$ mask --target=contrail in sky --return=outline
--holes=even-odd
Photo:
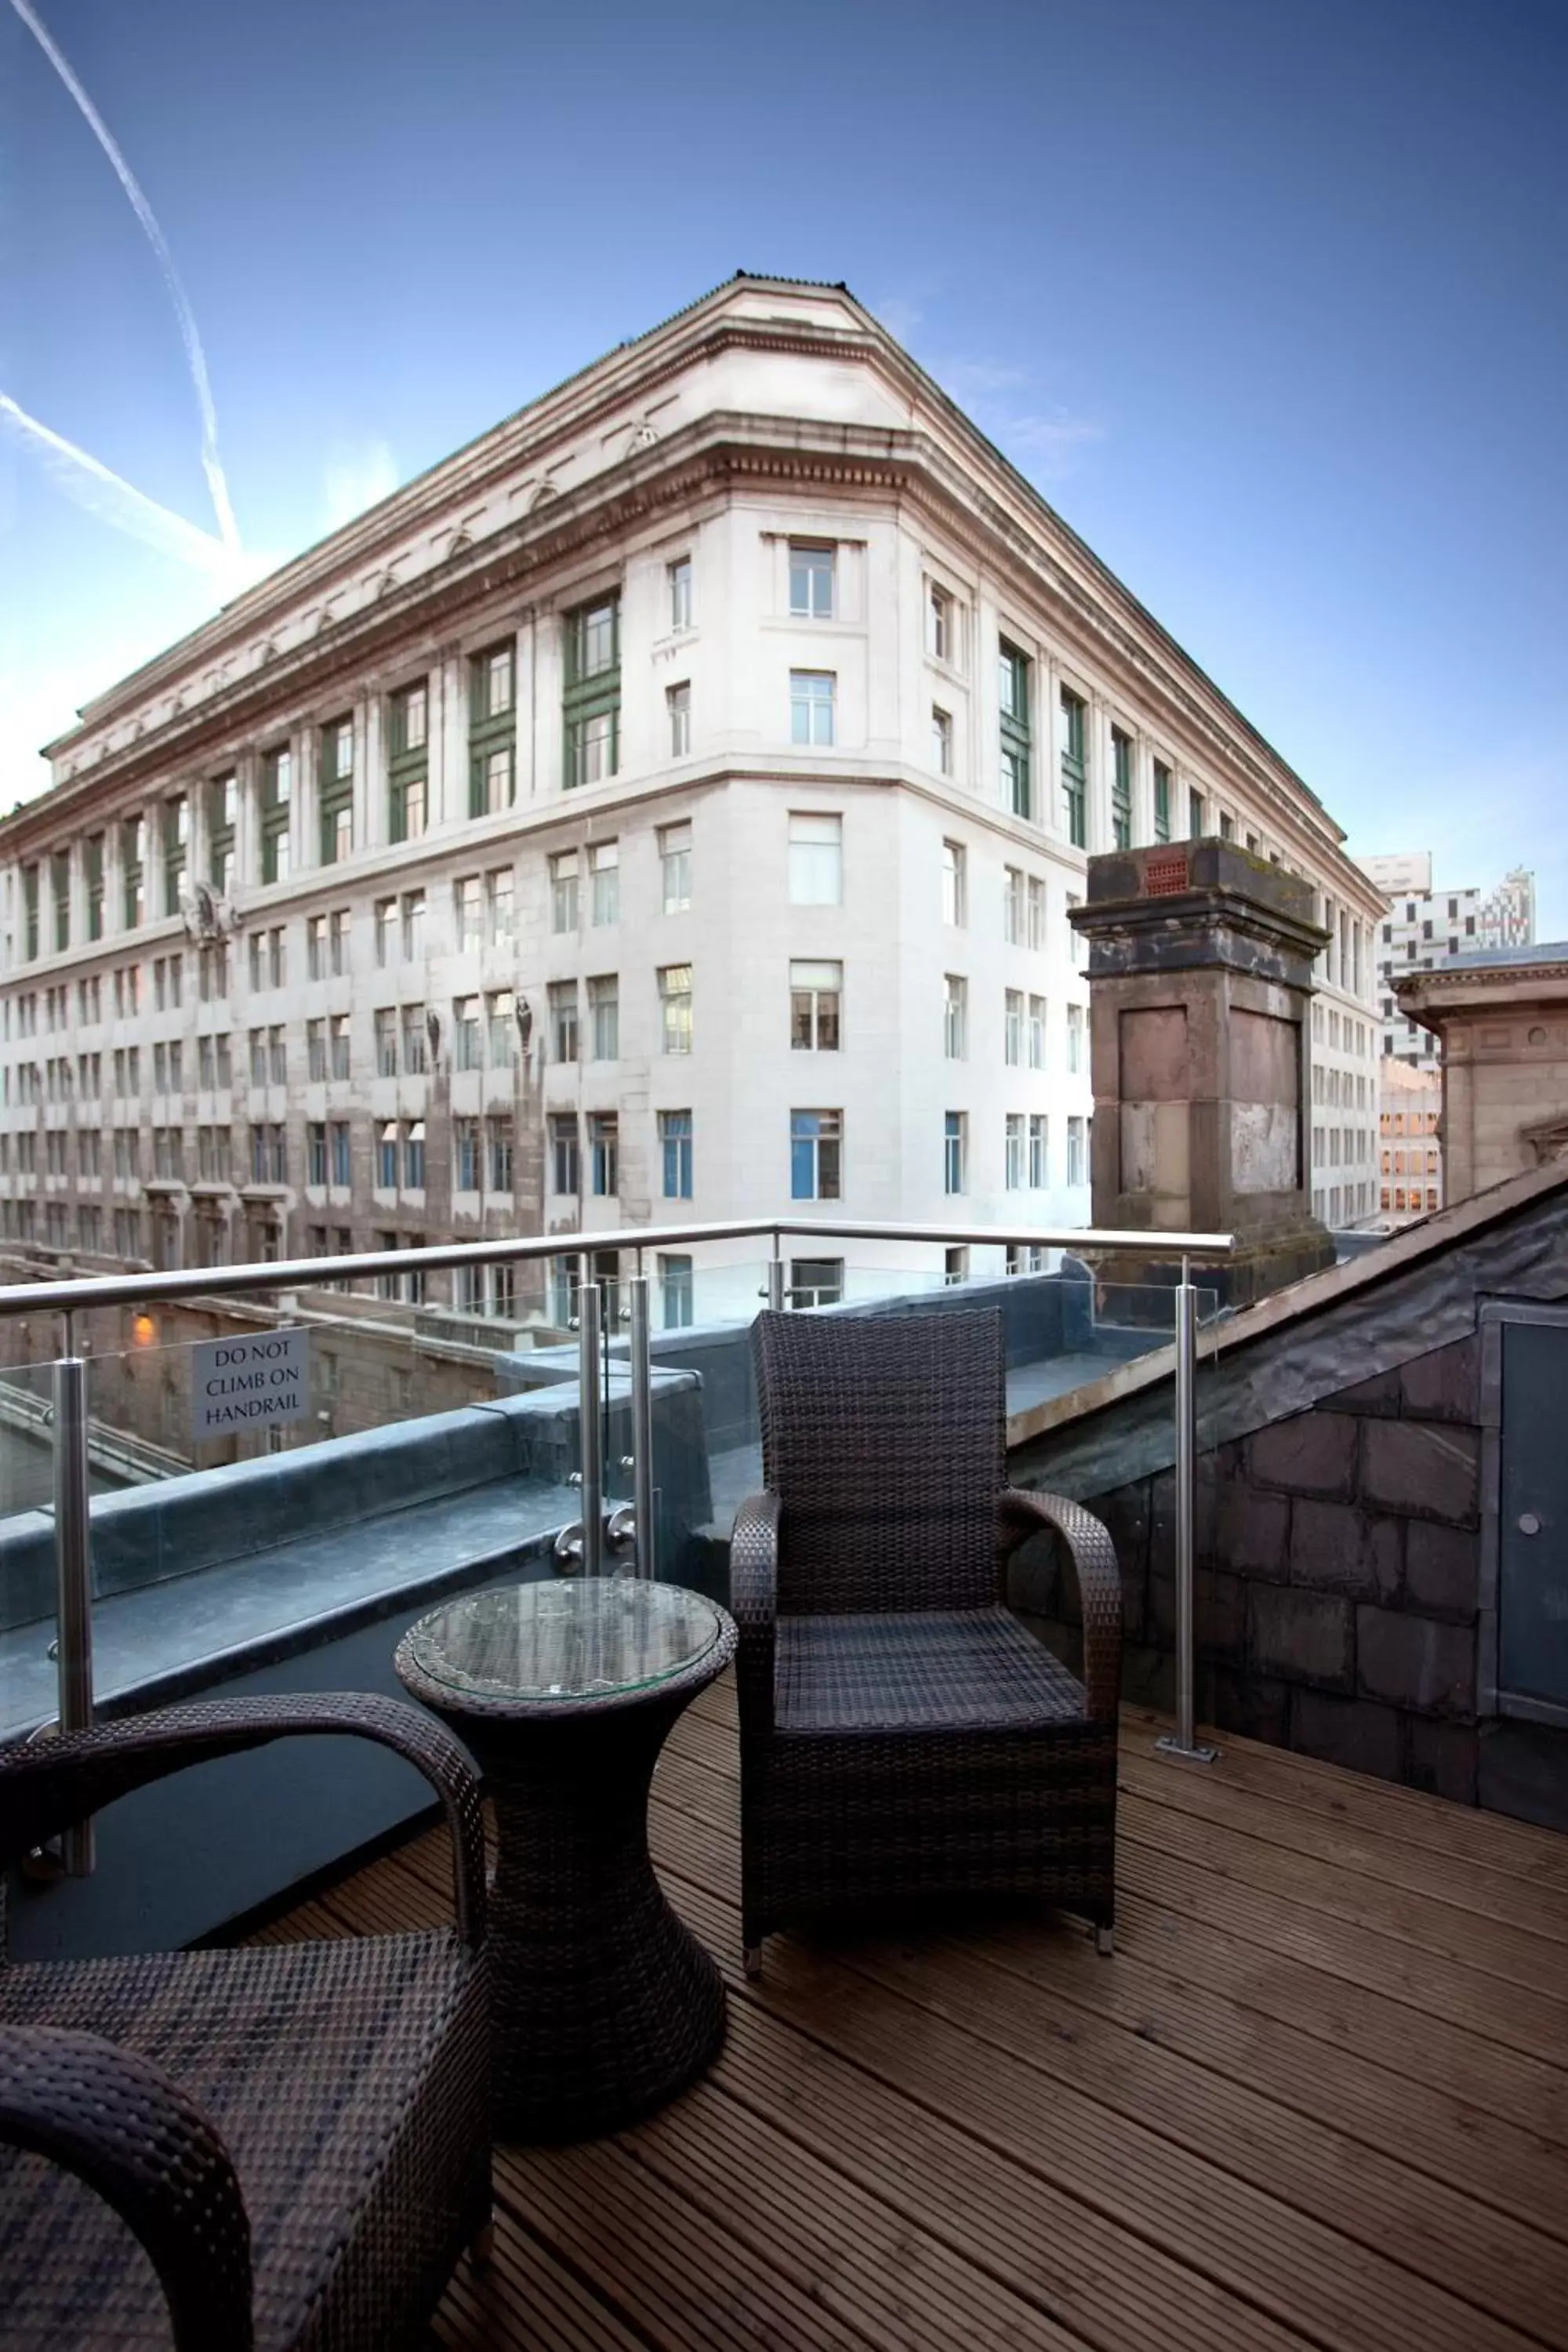
[[[201,530],[144,495],[91,456],[23,411],[10,396],[0,392],[0,425],[26,435],[42,451],[45,461],[66,492],[89,510],[153,546],[213,575],[232,588],[242,558],[240,550]]]
[[[163,234],[140,186],[109,130],[66,59],[27,0],[11,0],[11,5],[39,44],[93,132],[118,177],[159,261],[176,314],[200,410],[203,426],[202,459],[224,547],[238,554],[240,539],[217,446],[216,421],[199,332]],[[73,445],[48,435],[59,450],[82,458]],[[102,475],[108,470],[85,458],[85,464]],[[33,422],[17,410],[15,415],[30,427]]]

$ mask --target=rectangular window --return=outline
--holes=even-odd
[[[1004,639],[999,641],[1000,750],[1004,801],[1016,815],[1029,819],[1033,814],[1030,759],[1030,662],[1023,652]]]
[[[797,1200],[836,1200],[841,1197],[842,1112],[836,1109],[797,1109],[791,1112],[791,1197]]]
[[[376,1009],[374,1014],[374,1028],[376,1074],[383,1077],[396,1076],[398,1068],[397,1040],[397,1019],[395,1008],[385,1007]]]
[[[145,917],[145,885],[144,875],[146,820],[139,814],[121,824],[121,834],[123,922],[126,929],[139,928]],[[37,917],[38,870],[36,866],[23,868],[24,900],[28,958],[38,954]]]
[[[1111,730],[1112,765],[1110,801],[1112,844],[1116,849],[1127,849],[1132,845],[1132,742],[1131,737],[1114,726]]]
[[[840,905],[843,900],[843,823],[841,815],[795,812],[789,814],[788,872],[790,902],[795,905]]]
[[[592,1059],[613,1062],[618,1059],[618,974],[589,977],[587,984],[592,1042]]]
[[[837,1051],[840,1045],[840,1016],[843,967],[840,961],[791,961],[790,971],[791,1047],[795,1050]]]
[[[480,1024],[480,999],[477,994],[455,1000],[453,1010],[452,1066],[458,1071],[477,1070],[483,1066],[482,1041]]]
[[[789,550],[789,598],[791,616],[820,620],[833,619],[835,611],[836,549],[830,544],[792,541]]]
[[[512,804],[515,798],[515,646],[510,643],[488,648],[470,658],[468,707],[469,763],[469,817],[498,814]]]
[[[68,851],[52,854],[49,861],[52,910],[52,949],[57,954],[68,950],[70,944],[70,860]],[[168,906],[171,912],[177,910],[177,898]],[[184,869],[182,866],[181,879],[183,885]]]
[[[836,674],[816,671],[794,670],[790,671],[791,742],[796,746],[814,747],[831,746],[835,741]]]
[[[87,938],[90,942],[101,939],[104,931],[104,907],[106,836],[101,833],[88,836],[84,845],[84,867],[87,904]]]
[[[315,1019],[306,1022],[308,1081],[314,1083],[325,1083],[328,1075],[326,1025],[324,1019]],[[252,1032],[251,1036],[251,1055],[252,1080],[256,1083],[257,1044],[260,1032]]]
[[[692,1049],[692,968],[689,963],[661,968],[657,975],[660,1005],[660,1050],[666,1054],[689,1054]]]
[[[693,580],[691,558],[683,555],[667,564],[667,580],[668,594],[669,627],[673,633],[691,628],[693,622]]]
[[[575,1114],[552,1116],[549,1121],[551,1150],[552,1190],[555,1194],[567,1197],[578,1197],[581,1188],[578,1122]]]
[[[619,872],[618,842],[611,841],[592,845],[587,854],[591,889],[592,922],[595,927],[615,924],[619,919]]]
[[[163,871],[163,913],[172,916],[179,911],[181,897],[187,883],[190,809],[188,795],[182,793],[164,801],[161,814],[162,850]]]
[[[551,1029],[551,1050],[552,1059],[559,1064],[574,1063],[578,1060],[579,1048],[577,982],[574,980],[550,983],[548,992]]]
[[[1205,798],[1201,793],[1192,788],[1189,792],[1189,837],[1194,840],[1201,838],[1205,832],[1206,819]]]
[[[944,1192],[949,1195],[962,1195],[967,1189],[967,1114],[961,1111],[950,1111],[944,1114]]]
[[[330,1128],[331,1181],[334,1187],[346,1188],[350,1186],[352,1176],[351,1143],[351,1129],[348,1121],[331,1121]]]
[[[1172,810],[1172,775],[1170,767],[1156,760],[1152,768],[1153,803],[1153,837],[1156,842],[1168,842],[1171,837]]]
[[[1045,1114],[1030,1114],[1028,1120],[1028,1187],[1034,1190],[1046,1189],[1048,1183],[1047,1151],[1047,1121]]]
[[[323,726],[321,731],[321,761],[318,790],[319,859],[322,866],[343,861],[353,853],[353,788],[354,748],[353,718],[344,718]]]
[[[349,1016],[334,1014],[329,1022],[330,1073],[332,1081],[346,1082],[351,1076],[351,1046]],[[274,1032],[279,1039],[282,1032]]]
[[[395,959],[396,945],[396,922],[397,902],[395,897],[375,901],[374,915],[374,956],[376,966],[384,969],[389,967]]]
[[[578,609],[565,617],[565,681],[563,702],[565,740],[564,783],[570,789],[611,778],[617,771],[620,698],[619,597],[612,594]]]
[[[398,1129],[395,1122],[388,1121],[379,1130],[377,1144],[375,1181],[377,1188],[385,1191],[395,1191],[397,1183],[398,1145]],[[393,1296],[393,1292],[385,1291],[381,1295]],[[395,1247],[396,1243],[388,1243],[386,1246]]]
[[[1003,934],[1005,944],[1023,945],[1026,934],[1026,898],[1025,878],[1021,869],[1006,866],[1004,870]]]
[[[963,1060],[967,1048],[967,980],[963,976],[949,974],[944,976],[944,1011],[943,1043],[944,1057],[952,1060]]]
[[[313,1186],[324,1186],[327,1180],[327,1129],[323,1122],[310,1122],[307,1128],[307,1182]],[[265,1132],[262,1129],[253,1129],[253,1165],[256,1158],[256,1144]]]
[[[955,658],[953,600],[946,590],[933,582],[929,583],[926,614],[927,650],[932,658],[952,666]]]
[[[661,1296],[662,1328],[668,1329],[688,1328],[692,1324],[694,1314],[693,1259],[686,1255],[660,1254],[657,1260]]]
[[[666,688],[666,703],[669,730],[670,757],[678,759],[689,756],[691,747],[691,712],[689,682],[681,682]]]
[[[408,1127],[405,1142],[405,1190],[424,1191],[426,1183],[426,1132],[424,1120],[416,1120]]]
[[[967,904],[967,870],[966,852],[963,845],[951,840],[943,840],[942,853],[942,921],[951,927],[963,928],[966,924]]]
[[[661,866],[662,907],[665,913],[689,910],[691,904],[691,874],[692,828],[689,821],[664,825],[658,829],[658,845]]]
[[[461,1118],[454,1120],[454,1188],[459,1192],[471,1192],[479,1191],[480,1160],[479,1125],[476,1118]]]
[[[1005,1188],[1010,1191],[1023,1189],[1025,1176],[1026,1123],[1024,1114],[1010,1113],[1005,1116]]]
[[[1005,1062],[1011,1066],[1019,1066],[1023,1059],[1025,1003],[1023,992],[1009,989],[1005,992]]]
[[[487,992],[485,1001],[486,1048],[489,1067],[493,1071],[509,1069],[513,1062],[517,1041],[515,995],[510,989]]]
[[[662,1196],[667,1199],[689,1200],[692,1196],[693,1163],[693,1121],[690,1110],[672,1110],[658,1114],[662,1171]]]
[[[1046,1038],[1047,1011],[1046,999],[1031,993],[1027,1001],[1027,1051],[1028,1066],[1036,1070],[1046,1067]]]
[[[1068,1155],[1067,1181],[1069,1186],[1082,1186],[1087,1181],[1086,1154],[1086,1121],[1082,1116],[1074,1115],[1068,1118]]]
[[[618,1192],[618,1120],[616,1114],[590,1114],[587,1119],[591,1195],[599,1198],[615,1198]]]
[[[1060,696],[1062,733],[1061,767],[1062,828],[1072,845],[1082,847],[1087,845],[1087,773],[1085,754],[1086,707],[1082,698],[1063,686]]]
[[[1085,1065],[1086,1010],[1080,1003],[1069,1003],[1067,1007],[1067,1067],[1069,1074],[1082,1074]]]
[[[513,1122],[510,1115],[495,1115],[487,1119],[487,1146],[489,1189],[496,1193],[510,1193],[513,1189],[514,1165],[514,1136]]]
[[[553,854],[549,860],[551,888],[552,927],[556,935],[574,934],[579,927],[579,852],[573,849]]]
[[[1071,958],[1074,968],[1081,970],[1087,968],[1089,954],[1089,942],[1083,935],[1071,927],[1070,913],[1083,903],[1079,895],[1069,892],[1065,895],[1065,905],[1068,911],[1069,937],[1071,941]]]
[[[1028,877],[1026,886],[1026,943],[1031,950],[1043,950],[1047,945],[1047,892],[1043,877]]]
[[[292,764],[290,749],[285,745],[264,753],[261,760],[258,806],[261,884],[269,885],[287,879],[290,869],[290,841]]]
[[[844,1293],[844,1263],[843,1259],[795,1258],[791,1261],[790,1280],[790,1299],[793,1309],[803,1311],[842,1303]]]
[[[423,1007],[406,1006],[402,1010],[401,1027],[403,1066],[405,1074],[410,1076],[424,1075],[428,1068],[426,1017]]]
[[[428,807],[428,685],[422,679],[393,693],[389,707],[388,806],[388,838],[395,844],[421,838],[426,830]]]
[[[351,967],[352,913],[347,908],[332,911],[328,921],[328,965],[330,975],[338,977],[346,976]]]
[[[311,981],[319,981],[326,977],[327,957],[326,916],[318,914],[307,919],[307,978]]]
[[[249,1079],[252,1087],[264,1088],[268,1083],[268,1064],[265,1029],[257,1028],[250,1031],[248,1039],[249,1054]],[[155,1056],[161,1055],[162,1048],[155,1048]],[[155,1069],[159,1066],[155,1057]]]
[[[951,712],[933,705],[931,711],[931,752],[932,765],[941,775],[949,776],[952,773],[952,723]]]
[[[482,886],[479,875],[458,879],[454,886],[455,929],[457,950],[464,955],[478,954],[483,948],[485,932]]]

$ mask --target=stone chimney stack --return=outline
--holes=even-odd
[[[1333,1263],[1332,1241],[1310,1207],[1308,1041],[1312,965],[1330,936],[1315,921],[1309,884],[1220,838],[1210,837],[1090,857],[1085,903],[1069,919],[1089,944],[1091,1060],[1095,1108],[1091,1167],[1093,1223],[1106,1228],[1234,1233],[1238,1247],[1229,1263],[1194,1273],[1231,1305],[1241,1306]],[[1101,1279],[1140,1284],[1177,1280],[1179,1257],[1131,1260],[1097,1267]]]

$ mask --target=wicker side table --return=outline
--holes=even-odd
[[[723,2038],[724,1994],[718,1966],[671,1910],[653,1872],[647,1840],[647,1790],[664,1738],[687,1704],[731,1663],[737,1635],[727,1612],[696,1593],[637,1579],[530,1582],[461,1597],[417,1622],[398,1645],[395,1668],[406,1687],[450,1724],[480,1761],[495,1804],[500,1846],[489,1915],[497,2133],[531,2141],[567,2141],[605,2133],[657,2107],[701,2071]]]

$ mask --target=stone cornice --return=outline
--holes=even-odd
[[[1555,992],[1568,985],[1568,960],[1531,961],[1402,975],[1393,982],[1394,995],[1402,1007],[1451,1013],[1466,1009],[1461,1002],[1437,1003],[1431,992],[1457,1000],[1472,991],[1483,995],[1508,989],[1521,1004],[1532,1002],[1541,983],[1551,983]]]

